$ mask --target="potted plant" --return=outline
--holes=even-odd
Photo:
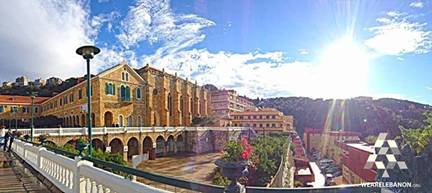
[[[228,193],[245,193],[246,191],[245,187],[238,182],[239,177],[248,176],[248,165],[250,165],[249,158],[252,152],[252,148],[249,144],[246,138],[243,138],[241,143],[234,141],[229,141],[224,149],[224,156],[220,159],[216,160],[215,164],[220,168],[221,175],[228,178],[232,182],[226,187],[225,192]]]

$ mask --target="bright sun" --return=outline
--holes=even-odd
[[[330,98],[348,98],[367,94],[368,86],[368,63],[369,57],[367,53],[350,38],[343,38],[328,46],[324,51],[319,61],[320,66],[318,71],[319,83],[320,87],[318,88],[322,96]]]

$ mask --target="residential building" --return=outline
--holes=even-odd
[[[248,109],[242,112],[234,112],[230,113],[230,118],[231,126],[250,127],[254,128],[255,131],[262,134],[278,132],[294,132],[293,125],[294,120],[293,116],[286,116],[281,112],[276,109],[272,108],[257,108],[255,109]]]
[[[125,63],[121,63],[111,68],[106,70],[91,78],[92,116],[92,125],[97,127],[108,126],[187,126],[191,124],[194,117],[208,116],[208,112],[210,112],[209,97],[208,91],[189,81],[167,73],[163,70],[158,70],[148,65],[140,69],[135,70]],[[36,116],[43,116],[54,115],[61,119],[63,127],[86,126],[87,102],[86,81],[82,81],[74,86],[50,98],[36,102],[41,112]],[[57,78],[51,78],[46,82],[51,83],[59,83]],[[10,117],[0,115],[0,119],[6,119]]]
[[[220,90],[214,90],[210,91],[211,98],[211,102],[213,115],[220,118],[224,118],[228,117],[230,113],[235,112],[241,112],[246,110],[255,108],[253,102],[246,98],[238,95],[236,91],[234,90],[227,90],[224,89]]]
[[[6,81],[2,83],[2,87],[4,88],[8,88],[12,87],[12,85],[13,83],[9,81]]]
[[[0,125],[12,126],[10,125],[13,121],[16,124],[24,120],[28,120],[27,121],[31,119],[31,109],[32,101],[31,97],[27,96],[18,96],[0,95]],[[33,102],[34,102],[34,116],[36,117],[41,116],[40,104],[45,101],[49,99],[48,97],[36,97]],[[6,124],[6,122],[9,123],[10,124]]]
[[[339,146],[343,149],[342,160],[342,167],[343,183],[348,184],[358,184],[368,182],[374,182],[377,174],[376,169],[365,169],[366,162],[368,159],[369,155],[374,153],[374,149],[373,146],[367,144],[362,142],[355,142],[353,143],[350,142],[346,143],[339,143]]]
[[[359,141],[360,134],[356,132],[344,131],[325,131],[321,129],[306,128],[304,131],[304,137],[303,137],[305,144],[306,150],[307,152],[318,151],[320,152],[321,157],[326,157],[334,160],[337,165],[341,166],[341,157],[342,151],[338,144],[340,142],[355,141]]]
[[[38,78],[40,79],[36,79],[33,83],[33,85],[37,88],[41,88],[39,87],[45,86],[46,82],[46,80],[42,79]]]
[[[55,77],[52,77],[46,80],[46,85],[52,87],[58,86],[58,85],[62,84],[63,81],[59,78]]]
[[[30,81],[27,77],[23,76],[16,78],[16,82],[17,86],[27,86],[29,85],[29,81]]]

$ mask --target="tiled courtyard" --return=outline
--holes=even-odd
[[[184,155],[168,157],[157,158],[156,160],[149,160],[142,163],[137,167],[143,170],[160,174],[178,177],[183,179],[190,180],[207,183],[212,183],[207,177],[213,170],[216,166],[214,163],[214,161],[222,156],[222,153],[208,153],[204,154],[194,155],[196,154],[188,155]]]

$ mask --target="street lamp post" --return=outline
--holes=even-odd
[[[91,81],[90,68],[90,61],[94,56],[100,52],[100,49],[94,46],[86,45],[88,46],[83,46],[77,49],[76,52],[79,55],[83,56],[87,63],[87,116],[88,136],[88,156],[92,158],[92,123],[91,102],[91,86],[90,79]]]

